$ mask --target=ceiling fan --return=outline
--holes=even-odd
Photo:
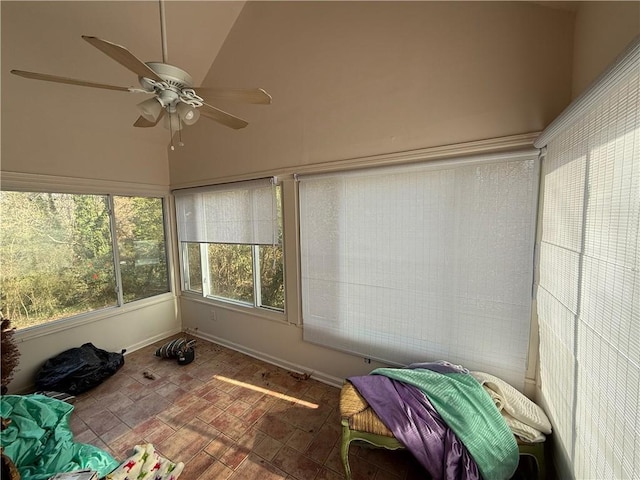
[[[31,79],[88,87],[136,93],[152,94],[152,97],[137,105],[141,115],[132,126],[145,128],[155,126],[164,116],[164,124],[172,133],[176,131],[180,132],[184,126],[194,124],[201,115],[233,129],[240,129],[249,125],[246,121],[206,103],[205,98],[228,100],[252,104],[270,104],[272,99],[266,91],[260,88],[249,89],[233,88],[193,87],[193,79],[187,72],[176,66],[167,63],[167,54],[165,16],[163,0],[159,0],[163,62],[143,62],[133,55],[127,48],[96,37],[83,35],[83,39],[96,48],[137,75],[141,88],[127,87],[99,83],[52,75],[19,70],[11,70],[12,74]]]

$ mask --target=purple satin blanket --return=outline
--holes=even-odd
[[[348,379],[366,400],[387,427],[393,432],[395,437],[413,454],[434,480],[477,480],[481,479],[476,463],[460,440],[442,419],[423,392],[417,388],[381,375],[351,377]]]

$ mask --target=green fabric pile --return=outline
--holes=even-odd
[[[95,470],[101,478],[118,467],[118,463],[111,455],[95,446],[74,442],[73,435],[69,426],[69,418],[74,407],[70,404],[41,395],[28,395],[22,396],[9,395],[0,397],[0,417],[11,419],[11,424],[0,434],[0,441],[5,453],[14,463],[18,469],[23,480],[45,480],[56,473],[89,468]]]
[[[452,431],[458,436],[474,459],[483,478],[487,480],[511,478],[517,467],[519,459],[518,447],[514,436],[491,398],[475,378],[468,373],[448,373],[444,374],[425,369],[405,369],[379,368],[370,373],[382,375],[414,386],[422,391]]]

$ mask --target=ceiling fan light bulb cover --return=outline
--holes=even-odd
[[[181,103],[176,106],[177,113],[180,119],[184,124],[188,125],[192,125],[198,121],[200,113],[197,109],[188,105],[184,103]]]
[[[181,130],[183,127],[183,123],[178,115],[174,114],[165,115],[163,122],[163,126],[167,129],[175,132]]]
[[[156,122],[162,110],[162,106],[158,100],[157,97],[153,97],[142,102],[137,105],[142,117],[151,122]]]

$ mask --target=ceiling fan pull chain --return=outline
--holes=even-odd
[[[175,147],[173,143],[173,139],[172,120],[172,115],[170,112],[168,118],[169,122],[170,140],[170,147],[171,151],[175,151]]]

